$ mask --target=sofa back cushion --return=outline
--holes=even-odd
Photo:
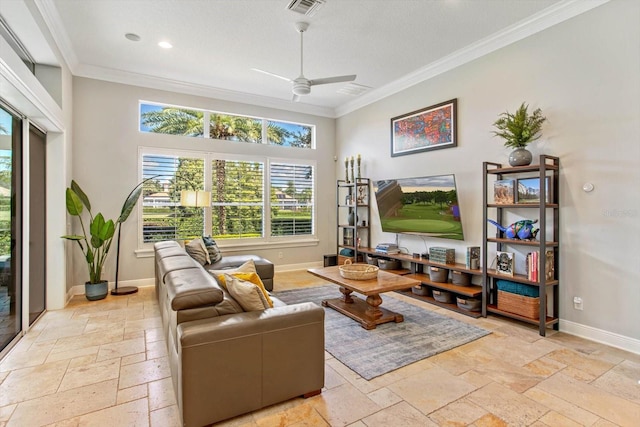
[[[167,289],[167,294],[172,310],[176,311],[213,305],[217,304],[223,301],[224,295],[217,282],[201,268],[170,271],[166,276],[165,281],[165,285]]]
[[[192,269],[202,270],[202,267],[194,260],[185,253],[181,256],[173,256],[160,259],[157,263],[157,270],[158,278],[161,283],[166,283],[166,277],[168,273],[181,270]]]

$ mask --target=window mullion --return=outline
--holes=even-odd
[[[203,137],[206,139],[210,139],[210,112],[208,111],[204,111],[203,114]]]
[[[264,232],[264,236],[267,240],[271,238],[271,159],[266,159],[265,164],[263,187],[263,209],[264,213],[263,218],[264,224],[263,228]]]
[[[212,189],[212,155],[206,155],[204,159],[204,169],[203,173],[204,179],[204,190],[211,193]],[[209,206],[204,208],[204,226],[203,235],[210,236],[212,235],[212,209],[211,202]],[[207,126],[205,129],[208,129],[208,112],[205,115],[205,123]]]

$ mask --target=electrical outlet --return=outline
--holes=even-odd
[[[281,259],[284,257],[283,253],[284,252],[280,251],[278,253],[278,258]]]
[[[574,297],[573,301],[574,305],[574,309],[579,310],[583,310],[583,301],[581,297]]]

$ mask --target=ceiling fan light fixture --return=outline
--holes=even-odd
[[[296,95],[308,95],[310,92],[310,87],[309,83],[305,81],[301,82],[297,80],[293,82],[293,87],[292,92]]]

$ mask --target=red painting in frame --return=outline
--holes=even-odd
[[[457,99],[453,99],[399,116],[391,118],[391,157],[438,149],[449,148],[457,146]]]

